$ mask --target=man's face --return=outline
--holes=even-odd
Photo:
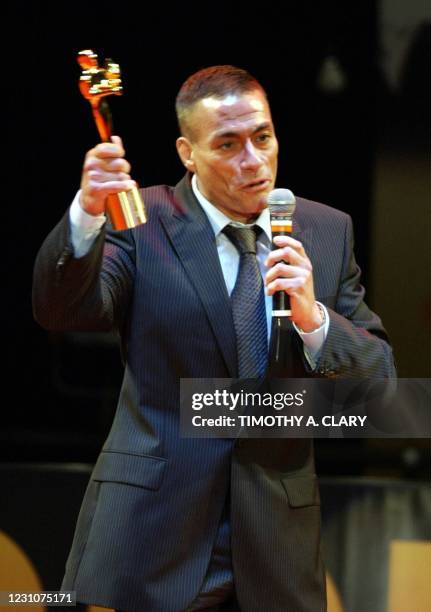
[[[193,139],[179,138],[177,144],[179,154],[188,169],[196,173],[199,190],[207,199],[228,216],[233,219],[245,222],[253,219],[266,207],[268,194],[274,187],[277,169],[278,144],[273,127],[270,110],[264,94],[259,89],[241,94],[231,94],[220,99],[211,97],[200,100],[191,110],[188,119]]]

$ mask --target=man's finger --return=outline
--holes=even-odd
[[[269,270],[265,277],[265,284],[268,284],[277,278],[292,278],[306,276],[310,272],[302,267],[290,265],[280,263],[275,266]]]
[[[131,176],[127,173],[119,172],[104,172],[97,169],[89,170],[88,173],[89,180],[96,182],[103,183],[115,181],[126,181],[131,180]]]
[[[116,144],[120,146],[120,147],[124,149],[121,137],[117,135],[113,135],[112,137],[111,135],[111,141]]]
[[[128,191],[134,188],[137,184],[132,180],[127,180],[123,181],[109,181],[105,182],[93,181],[89,181],[88,185],[86,190],[88,195],[93,198],[102,198],[107,196],[111,194],[118,193],[122,191]]]
[[[96,171],[103,173],[124,173],[129,174],[131,167],[129,163],[123,158],[102,158],[94,156],[88,156],[85,161],[83,168],[85,172]]]
[[[279,291],[283,291],[291,295],[298,291],[298,290],[303,289],[306,283],[306,278],[298,276],[294,278],[278,278],[276,279],[266,286],[266,291],[267,295],[272,295]]]
[[[290,236],[275,236],[273,239],[274,244],[279,247],[291,246],[291,247],[296,249],[299,250],[304,250],[301,242]]]
[[[308,258],[306,256],[304,251],[299,252],[290,246],[286,246],[286,247],[279,249],[270,252],[264,264],[268,267],[273,267],[276,263],[284,261],[290,263],[294,265],[304,265],[307,267]]]
[[[88,152],[86,157],[95,157],[103,159],[108,158],[125,157],[125,151],[122,144],[111,142],[104,142],[98,144],[92,149]]]

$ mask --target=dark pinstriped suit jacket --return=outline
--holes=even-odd
[[[218,523],[231,480],[232,559],[238,601],[243,612],[319,612],[325,610],[323,569],[320,558],[319,499],[310,440],[243,440],[239,445],[224,439],[183,439],[179,437],[179,381],[181,377],[235,377],[237,372],[235,338],[230,305],[211,227],[190,188],[190,176],[186,176],[175,189],[161,185],[143,190],[149,214],[148,224],[131,231],[102,233],[89,254],[79,260],[73,258],[68,212],[47,238],[37,257],[34,281],[34,310],[36,319],[49,330],[108,330],[119,327],[126,372],[112,428],[94,469],[83,502],[62,588],[76,590],[79,601],[136,612],[178,612],[185,609],[198,593],[207,568]],[[353,259],[351,222],[348,215],[325,206],[298,198],[293,234],[302,241],[314,267],[316,297],[328,306],[331,322],[318,367],[320,375],[393,376],[393,358],[380,319],[365,306],[357,267]],[[310,374],[294,337],[286,354],[286,373],[301,376]]]

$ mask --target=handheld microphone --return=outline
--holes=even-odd
[[[288,189],[279,188],[271,191],[268,196],[267,202],[269,207],[271,228],[273,237],[283,235],[292,235],[292,219],[296,206],[296,200],[294,194]],[[289,295],[283,291],[278,291],[273,296],[273,304],[272,317],[286,317],[291,316],[290,301]],[[273,243],[273,251],[277,248]]]

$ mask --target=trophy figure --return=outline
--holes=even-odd
[[[105,97],[112,95],[122,95],[122,89],[119,65],[107,59],[103,68],[98,66],[98,56],[91,50],[84,50],[79,52],[77,60],[82,69],[79,85],[82,95],[90,102],[97,129],[103,142],[110,141],[112,133],[112,122],[110,110]],[[134,189],[107,196],[107,212],[115,230],[129,229],[146,222],[146,216],[144,203],[138,189],[134,187]]]

